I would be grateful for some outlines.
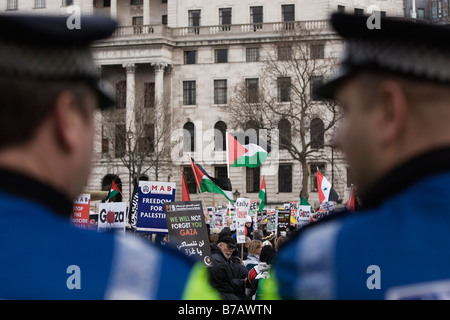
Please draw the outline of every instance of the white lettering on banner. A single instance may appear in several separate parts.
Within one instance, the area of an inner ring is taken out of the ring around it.
[[[143,181],[139,181],[139,187],[140,187],[143,194],[149,194],[147,193],[155,194],[159,194],[172,195],[175,188],[175,183],[161,182],[151,182],[151,183]]]
[[[140,212],[140,217],[151,218],[165,218],[165,213],[147,212]],[[154,209],[156,208],[152,206],[152,207],[149,208],[152,210],[160,210],[161,212],[162,208],[163,207],[155,207],[158,209]]]

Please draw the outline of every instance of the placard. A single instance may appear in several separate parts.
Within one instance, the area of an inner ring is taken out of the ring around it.
[[[89,227],[90,202],[90,194],[80,194],[74,201],[71,221],[73,225],[82,228],[88,229]]]
[[[109,202],[99,204],[98,227],[98,231],[112,231],[125,232],[126,222],[126,216],[127,202]]]
[[[136,229],[138,232],[159,233],[166,233],[168,232],[164,207],[164,202],[173,202],[175,199],[175,192],[176,184],[168,182],[139,181],[138,214],[136,224]]]
[[[236,219],[236,240],[238,244],[245,243],[245,229],[246,217],[247,217],[250,206],[250,199],[246,198],[239,198],[234,202],[236,213],[235,211]]]
[[[209,238],[201,201],[183,201],[181,202],[166,202],[164,206],[166,215],[166,220],[170,241],[170,242],[176,246],[178,250],[189,256],[202,259],[206,266],[211,266],[211,256]]]

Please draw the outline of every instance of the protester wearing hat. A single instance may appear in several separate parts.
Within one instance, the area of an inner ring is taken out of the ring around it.
[[[344,152],[364,205],[364,210],[305,228],[290,242],[284,245],[277,254],[272,276],[266,285],[267,293],[286,299],[428,299],[448,297],[448,285],[450,277],[450,216],[447,201],[450,197],[450,59],[450,28],[386,18],[380,18],[380,29],[367,27],[368,17],[334,14],[331,20],[332,25],[345,42],[345,49],[338,73],[316,93],[323,97],[337,100],[343,111],[343,118],[334,143]]]
[[[211,284],[220,294],[222,299],[229,300],[238,300],[240,299],[238,295],[243,291],[245,295],[245,287],[246,279],[236,278],[233,273],[231,258],[236,247],[236,242],[231,236],[225,235],[220,238],[217,244],[211,244],[211,254],[212,266],[209,268]]]
[[[97,108],[104,109],[114,106],[114,101],[102,85],[89,50],[90,42],[110,36],[113,32],[117,23],[105,17],[81,16],[81,29],[67,29],[67,17],[12,15],[0,15],[0,238],[1,261],[0,266],[0,299],[169,299],[218,297],[210,286],[205,268],[176,251],[148,245],[136,239],[75,228],[70,223],[74,198],[81,193],[90,173],[94,133],[94,114]]]

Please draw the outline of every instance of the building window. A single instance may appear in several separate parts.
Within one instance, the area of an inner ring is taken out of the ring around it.
[[[225,166],[215,166],[214,168],[215,174],[215,178],[224,179],[228,178],[227,169],[227,167]]]
[[[167,25],[168,23],[168,15],[162,15],[162,25]]]
[[[190,50],[188,51],[184,51],[184,64],[196,64],[197,62],[197,51],[195,50]]]
[[[291,124],[289,120],[285,119],[281,119],[278,124],[279,136],[279,149],[281,150],[290,148],[291,144],[292,135],[291,130]]]
[[[285,22],[290,22],[295,21],[295,5],[293,4],[289,4],[291,5],[282,5],[282,21]]]
[[[153,82],[145,82],[144,85],[144,108],[154,108],[155,106],[155,83]]]
[[[346,182],[347,188],[351,188],[351,187],[353,183],[352,172],[350,168],[346,168]]]
[[[195,125],[191,122],[187,122],[183,127],[183,138],[184,146],[183,150],[186,152],[194,152],[195,150]]]
[[[116,83],[116,108],[117,108],[121,109],[126,108],[126,82],[125,80],[121,80]]]
[[[312,76],[310,79],[310,92],[311,100],[316,101],[320,101],[321,99],[321,97],[317,96],[315,93],[316,89],[322,85],[323,83],[323,76]]]
[[[259,99],[259,79],[257,78],[247,78],[249,79],[245,79],[246,91],[246,102],[249,103],[258,103]]]
[[[258,47],[254,47],[256,48],[246,48],[246,62],[258,62],[260,59],[260,48]]]
[[[227,102],[227,81],[228,80],[225,79],[221,80],[214,80],[214,104],[226,104]]]
[[[195,105],[196,103],[196,81],[183,81],[183,105]]]
[[[324,176],[325,172],[325,165],[323,164],[311,164],[310,166],[310,170],[311,188],[311,192],[316,192],[318,191],[317,180],[317,170],[319,170]]]
[[[214,126],[214,133],[215,151],[225,151],[226,149],[226,133],[227,127],[226,123],[222,121],[218,121]]]
[[[134,34],[142,34],[143,32],[143,16],[135,16],[137,17],[132,17],[132,22],[133,30]]]
[[[222,27],[222,31],[228,31],[231,29],[232,19],[232,8],[220,8],[219,11],[219,23]]]
[[[288,193],[292,192],[292,165],[279,165],[278,176],[278,192],[288,192]]]
[[[35,0],[34,3],[34,8],[36,9],[40,8],[44,8],[46,7],[46,3],[45,0]]]
[[[62,0],[62,4],[63,8],[65,6],[69,6],[73,5],[73,0]]]
[[[7,3],[7,9],[5,10],[18,10],[18,0],[8,0]]]
[[[324,125],[323,121],[319,118],[313,118],[310,125],[311,143],[311,147],[312,149],[316,149],[323,148],[324,146]]]
[[[337,8],[337,12],[341,13],[345,13],[345,6],[343,5],[338,5]]]
[[[260,184],[260,167],[252,168],[247,167],[246,170],[246,192],[249,193],[255,193],[259,192]]]
[[[122,125],[116,125],[115,128],[115,157],[117,158],[124,157],[126,152],[126,129],[125,125],[120,124]]]
[[[277,78],[278,96],[278,102],[287,102],[291,101],[290,93],[291,89],[291,78],[289,77],[279,77]]]
[[[103,7],[111,7],[111,0],[103,0]]]
[[[197,187],[196,186],[195,177],[191,167],[190,166],[188,167],[183,167],[183,171],[187,186],[188,192],[191,194],[195,194],[196,192]]]
[[[310,59],[324,59],[325,55],[325,45],[323,44],[313,44],[311,45],[310,46]]]
[[[359,8],[355,8],[354,11],[354,15],[361,16],[365,15],[364,14],[364,9]]]
[[[107,155],[105,154],[109,154],[109,140],[105,132],[105,128],[106,127],[102,126],[102,130],[101,145],[102,154]]]
[[[189,32],[192,33],[199,34],[199,27],[201,24],[201,10],[189,10],[188,13],[188,17],[189,21],[188,21],[190,29]]]
[[[130,5],[143,5],[143,0],[131,0],[130,3]]]
[[[423,8],[417,8],[417,18],[420,19],[425,19],[425,9]]]
[[[228,49],[215,49],[215,63],[227,63],[228,61]]]
[[[138,149],[141,154],[141,156],[144,155],[144,156],[150,153],[154,152],[155,140],[155,129],[154,124],[146,124],[143,131],[141,135],[138,139]]]
[[[263,17],[263,6],[252,6],[254,7],[250,7],[250,23],[253,23],[254,25],[254,31],[261,29],[262,29]]]
[[[290,46],[279,46],[278,49],[278,60],[281,61],[292,60],[292,47]]]

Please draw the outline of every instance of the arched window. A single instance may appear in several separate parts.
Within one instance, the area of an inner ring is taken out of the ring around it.
[[[312,149],[316,149],[323,148],[324,146],[324,125],[323,121],[319,118],[314,118],[311,122],[310,126],[311,140],[311,147]]]
[[[195,125],[191,122],[186,122],[183,127],[183,139],[184,145],[183,150],[186,152],[194,152],[195,150]]]
[[[289,120],[285,119],[281,119],[278,124],[279,136],[279,149],[288,149],[291,145],[291,124]]]
[[[214,126],[214,133],[215,151],[225,151],[226,149],[226,133],[227,127],[226,123],[222,121],[218,121]]]
[[[122,191],[122,184],[121,179],[116,175],[112,174],[108,174],[103,177],[102,182],[102,191],[109,191],[111,187],[113,181],[115,182],[120,191]],[[121,202],[122,200],[122,195],[119,193],[110,200],[113,202]]]

